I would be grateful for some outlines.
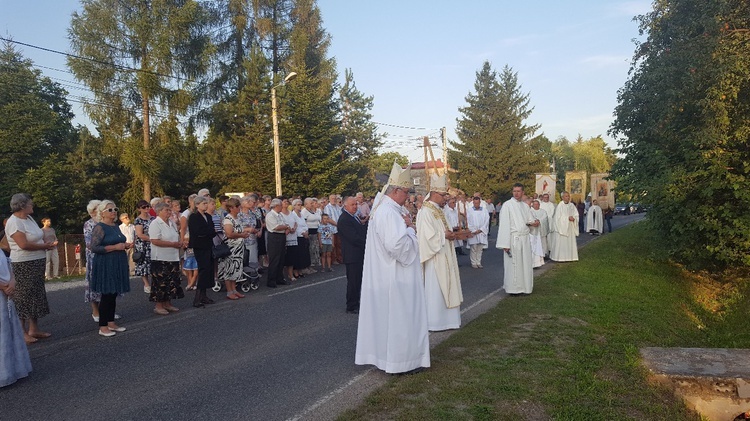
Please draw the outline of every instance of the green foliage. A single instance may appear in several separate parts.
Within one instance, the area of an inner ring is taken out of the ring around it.
[[[347,186],[342,192],[361,192],[374,195],[376,191],[375,180],[375,169],[372,164],[382,143],[377,132],[377,127],[372,121],[373,96],[366,96],[357,89],[352,70],[348,68],[345,72],[345,81],[339,92],[339,102],[341,110],[340,123],[341,135],[344,143],[341,154],[341,159],[343,168],[342,175],[346,175],[347,180],[342,180]]]
[[[562,191],[565,184],[565,173],[568,171],[585,171],[589,174],[604,173],[609,172],[613,164],[617,161],[617,157],[614,151],[606,145],[606,143],[601,136],[592,137],[586,140],[579,135],[574,144],[564,137],[558,138],[551,146],[551,154],[554,159],[558,183],[558,191]]]
[[[68,57],[68,64],[77,78],[90,87],[96,99],[88,107],[91,117],[106,138],[114,138],[124,142],[122,163],[131,172],[133,183],[142,183],[141,196],[147,199],[151,197],[152,184],[160,172],[159,163],[151,152],[151,119],[168,120],[179,114],[185,114],[194,101],[192,81],[208,69],[208,37],[204,31],[211,17],[199,2],[191,0],[174,1],[168,0],[156,0],[148,2],[133,0],[82,0],[82,13],[74,12],[69,32],[73,51],[76,55]],[[137,186],[131,183],[125,196],[131,198],[135,195]],[[140,127],[140,140],[136,136],[134,127]],[[136,140],[142,145],[139,153]],[[136,110],[140,111],[140,119],[136,115]]]
[[[750,265],[750,191],[747,187],[750,170],[750,32],[750,3],[737,1],[676,0],[655,2],[653,12],[639,17],[641,32],[648,34],[648,39],[637,47],[630,78],[621,90],[611,133],[619,138],[620,152],[626,156],[612,168],[620,187],[643,197],[669,250],[675,258],[693,267],[717,268]]]
[[[34,168],[42,164],[49,154],[58,154],[63,156],[74,147],[76,132],[71,123],[73,116],[69,105],[65,99],[67,93],[57,84],[42,76],[40,71],[33,68],[32,62],[26,59],[8,43],[4,43],[0,52],[0,202],[8,204],[11,196],[19,191],[19,184],[22,180],[27,169]]]
[[[390,152],[385,152],[378,154],[371,159],[371,167],[376,174],[384,174],[388,177],[393,166],[394,161],[403,167],[409,164],[409,159],[408,157],[397,152],[392,151]]]
[[[513,183],[520,182],[533,183],[535,173],[546,169],[548,165],[544,151],[546,147],[542,140],[532,140],[539,126],[525,124],[533,109],[529,107],[529,96],[521,92],[516,73],[506,66],[500,75],[493,70],[489,62],[485,62],[482,69],[478,71],[474,87],[475,92],[467,95],[466,100],[468,105],[459,109],[462,115],[457,122],[457,133],[459,140],[451,143],[456,152],[451,153],[453,167],[459,171],[455,186],[466,191],[483,191],[488,193],[509,192]]]

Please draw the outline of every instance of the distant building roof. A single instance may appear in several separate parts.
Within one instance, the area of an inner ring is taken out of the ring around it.
[[[427,161],[428,165],[429,163],[429,168],[444,168],[444,163],[440,160],[442,159],[438,159],[434,161]],[[414,170],[424,170],[426,167],[425,162],[413,162],[411,165],[411,169]]]

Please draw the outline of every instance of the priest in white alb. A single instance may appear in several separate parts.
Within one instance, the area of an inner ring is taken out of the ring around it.
[[[447,206],[443,207],[444,214],[449,226],[455,232],[459,231],[461,227],[459,217],[458,209],[456,205],[456,198],[451,197],[448,200]],[[463,240],[455,239],[453,242],[456,253],[463,255],[462,247],[464,243]]]
[[[524,189],[522,184],[515,183],[512,190],[513,198],[505,202],[502,207],[500,213],[498,233],[496,247],[504,252],[504,288],[507,294],[530,294],[533,289],[533,274],[531,244],[529,236],[529,226],[539,226],[539,222],[530,215],[529,206],[522,201]]]
[[[419,242],[420,259],[423,266],[424,283],[427,311],[428,331],[439,331],[459,328],[461,324],[460,306],[463,298],[457,260],[453,244],[456,235],[444,216],[443,207],[447,199],[447,178],[445,174],[439,176],[432,174],[430,178],[430,192],[417,215],[416,229]]]
[[[530,237],[532,240],[533,267],[536,268],[545,264],[545,259],[544,261],[548,231],[548,217],[546,212],[540,208],[540,201],[536,199],[531,201],[531,207],[530,211],[532,218],[533,218],[539,221],[539,226],[530,226]]]
[[[403,170],[395,164],[383,195],[377,198],[370,215],[366,242],[355,358],[355,363],[359,365],[374,365],[387,373],[401,373],[418,371],[430,366],[429,342],[425,294],[417,236],[410,216],[403,207],[412,184],[409,168]]]
[[[480,197],[474,195],[472,205],[467,210],[466,216],[467,218],[467,227],[472,236],[467,239],[467,243],[470,248],[470,257],[472,268],[483,268],[482,261],[483,252],[488,246],[489,222],[490,217],[486,209],[482,208],[480,202]]]
[[[589,208],[587,213],[586,226],[586,231],[593,235],[600,235],[603,231],[603,212],[596,199],[594,199],[591,206]]]
[[[546,212],[548,225],[547,231],[548,235],[543,238],[543,246],[545,250],[546,256],[550,255],[552,247],[554,246],[552,237],[555,230],[554,223],[554,219],[555,205],[550,200],[550,193],[544,193],[541,197],[540,208]]]
[[[570,201],[570,194],[567,192],[562,192],[562,200],[557,206],[554,216],[555,232],[553,236],[554,245],[550,255],[550,259],[557,262],[578,261],[578,256],[576,238],[579,234],[578,222],[579,214],[575,204]]]

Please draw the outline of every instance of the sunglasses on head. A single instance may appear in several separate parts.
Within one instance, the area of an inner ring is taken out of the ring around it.
[[[115,213],[119,211],[119,208],[115,207],[116,208],[108,208],[104,209],[104,211],[109,212],[115,212]]]

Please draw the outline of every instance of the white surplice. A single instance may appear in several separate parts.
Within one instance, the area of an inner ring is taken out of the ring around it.
[[[554,243],[553,238],[555,230],[554,219],[554,213],[556,208],[553,202],[548,202],[540,201],[540,208],[546,212],[547,216],[548,225],[546,246],[545,251],[548,255],[551,253],[551,249],[554,247]]]
[[[528,224],[533,223],[534,219],[530,214],[528,205],[511,197],[501,208],[496,246],[499,249],[510,249],[511,256],[504,252],[504,288],[507,293],[512,294],[524,293],[529,295],[533,289],[533,278],[532,255]]]
[[[557,262],[578,261],[578,256],[576,238],[579,234],[578,220],[579,216],[576,206],[571,202],[567,204],[561,201],[558,205],[555,211],[554,220],[556,231],[553,236],[554,245],[550,255],[550,259]],[[569,217],[573,217],[572,222]]]
[[[457,227],[460,228],[459,216],[458,212],[458,208],[451,208],[446,205],[443,209],[446,219],[452,230]],[[463,246],[464,242],[463,240],[454,240],[454,247],[459,247]]]
[[[443,213],[438,205],[430,201],[425,201],[417,216],[417,235],[419,244],[420,260],[423,265],[423,269],[428,325],[429,331],[437,331],[460,328],[461,322],[460,305],[463,299],[457,261],[453,241],[445,239],[445,232],[449,227],[442,217]]]
[[[538,211],[533,208],[530,208],[530,213],[533,219],[539,220],[539,226],[533,227],[535,226],[529,227],[533,258],[532,260],[534,268],[544,265],[544,257],[546,253],[547,236],[548,232],[548,218],[546,212],[540,208]]]
[[[597,205],[591,205],[589,209],[587,214],[586,225],[586,232],[591,232],[593,229],[597,233],[603,233],[603,213],[601,208]]]
[[[429,342],[425,296],[417,237],[413,228],[407,228],[401,215],[402,208],[390,197],[384,196],[378,207],[371,213],[366,242],[355,359],[357,365],[371,364],[388,373],[399,373],[430,365]]]

